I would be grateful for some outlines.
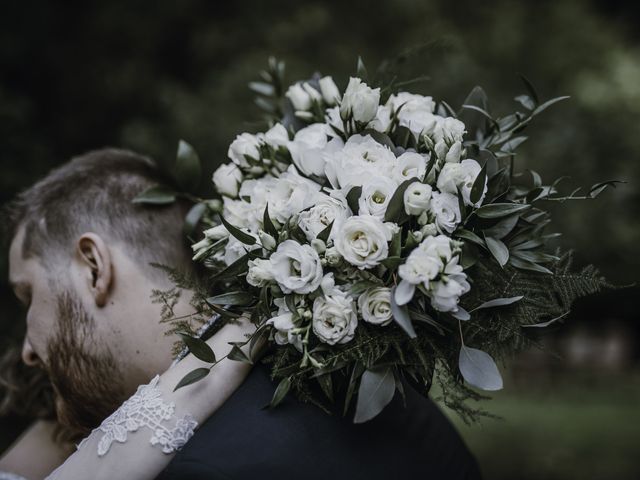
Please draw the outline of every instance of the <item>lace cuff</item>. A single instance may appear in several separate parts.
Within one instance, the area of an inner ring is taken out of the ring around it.
[[[150,443],[161,447],[163,453],[169,454],[181,449],[193,435],[198,423],[191,415],[185,415],[177,420],[174,426],[170,427],[166,425],[174,416],[175,402],[166,403],[161,397],[161,391],[157,386],[160,376],[155,376],[148,385],[140,385],[135,394],[122,404],[120,408],[104,420],[94,433],[102,432],[97,449],[98,456],[102,457],[107,453],[114,441],[121,443],[126,442],[128,433],[138,431],[142,426],[150,429],[152,433]],[[78,446],[79,449],[88,439],[84,439]]]

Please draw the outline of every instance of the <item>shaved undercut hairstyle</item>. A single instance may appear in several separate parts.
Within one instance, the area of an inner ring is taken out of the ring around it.
[[[161,271],[148,264],[157,263],[188,272],[193,270],[190,252],[183,235],[184,218],[191,205],[182,198],[169,205],[136,204],[131,201],[145,189],[158,184],[175,187],[173,180],[162,172],[156,163],[147,157],[125,150],[107,148],[89,152],[73,159],[52,171],[45,177],[21,193],[4,208],[5,241],[10,242],[23,225],[26,233],[22,253],[25,258],[36,256],[49,266],[53,260],[71,260],[75,247],[74,242],[83,233],[94,232],[106,239],[120,243],[129,255],[151,276],[159,275]]]

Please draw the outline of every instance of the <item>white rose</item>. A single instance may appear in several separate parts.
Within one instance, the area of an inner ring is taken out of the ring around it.
[[[312,97],[299,82],[291,86],[290,86],[285,95],[291,102],[295,110],[300,111],[305,111],[310,109],[312,104]]]
[[[289,141],[289,136],[287,130],[282,124],[278,123],[272,127],[264,134],[264,138],[265,142],[274,148],[281,146],[286,146]]]
[[[343,146],[343,142],[339,137],[335,137],[329,140],[331,133],[330,128],[327,124],[321,123],[316,123],[302,129],[297,132],[292,142],[289,142],[288,147],[293,161],[303,174],[325,177],[325,170],[326,156],[333,152],[340,150]]]
[[[370,128],[380,132],[385,133],[388,131],[391,124],[392,109],[387,106],[378,106],[375,117],[367,126],[367,128]]]
[[[245,280],[251,285],[257,287],[262,287],[275,280],[271,271],[272,267],[270,260],[260,259],[253,259],[248,262],[249,269]]]
[[[331,345],[347,343],[353,339],[355,335],[355,331],[358,322],[355,303],[353,298],[335,288],[331,294],[317,297],[314,301],[313,308],[313,317],[312,324],[315,335],[323,342]]]
[[[370,323],[382,326],[389,324],[393,318],[391,310],[391,302],[390,289],[385,287],[376,287],[366,290],[358,299],[358,304],[359,310],[364,320]]]
[[[465,205],[472,205],[476,206],[480,205],[487,190],[486,178],[483,192],[478,202],[473,205],[470,199],[471,190],[476,179],[481,170],[481,166],[474,159],[467,159],[459,163],[445,163],[438,177],[437,184],[439,190],[446,193],[457,194],[457,188],[460,188]]]
[[[334,198],[324,194],[319,194],[319,199],[313,207],[300,213],[298,220],[298,224],[310,241],[316,238],[318,234],[333,222],[334,224],[329,238],[333,238],[340,225],[352,214],[345,200]]]
[[[429,155],[424,155],[413,152],[406,152],[398,157],[395,165],[392,170],[392,176],[396,182],[401,183],[411,178],[417,178],[421,181],[424,179],[429,158]]]
[[[323,273],[320,259],[316,251],[310,245],[302,245],[293,240],[287,240],[278,245],[277,251],[272,254],[270,259],[273,269],[273,277],[285,294],[293,292],[303,294],[309,293],[317,289],[320,285]]]
[[[430,129],[426,133],[430,134],[436,143],[442,140],[444,140],[451,144],[458,141],[462,141],[466,128],[463,122],[452,117],[443,117],[434,115],[436,121]]]
[[[335,245],[338,251],[347,262],[361,269],[372,268],[388,257],[388,243],[392,237],[392,232],[379,218],[369,215],[363,216],[353,216],[347,219],[341,226],[334,239]]]
[[[435,221],[436,225],[440,231],[444,231],[451,233],[454,231],[461,220],[461,213],[459,207],[457,196],[449,193],[445,193],[433,192],[431,203],[431,210],[435,216]]]
[[[359,199],[359,215],[372,215],[384,220],[385,214],[390,201],[398,186],[396,182],[389,178],[384,176],[379,176],[372,179],[363,185],[361,195]]]
[[[445,235],[433,235],[435,236],[430,236],[420,243],[418,247],[420,250],[430,255],[436,256],[440,258],[444,264],[448,264],[454,254],[454,249],[451,238]]]
[[[435,108],[435,103],[431,96],[424,96],[416,94],[412,94],[407,92],[400,92],[390,96],[386,104],[391,107],[394,111],[402,106],[401,112],[414,112],[416,111],[432,113]]]
[[[375,117],[380,98],[380,88],[372,89],[358,78],[351,77],[340,106],[340,113],[342,118],[347,120],[351,115],[356,122],[366,123],[370,121]]]
[[[417,181],[408,186],[404,193],[404,205],[406,213],[410,215],[419,215],[429,208],[432,192],[432,187]]]
[[[248,133],[243,133],[238,135],[231,144],[228,150],[228,156],[235,164],[244,169],[249,169],[251,166],[245,157],[245,155],[250,157],[256,160],[260,159],[259,147],[260,143],[259,138],[255,135]]]
[[[212,179],[217,190],[220,194],[235,198],[238,194],[239,186],[243,179],[242,173],[235,163],[231,163],[229,164],[223,164],[218,167],[214,173]]]
[[[363,136],[358,134],[350,137],[341,150],[326,157],[325,175],[334,188],[349,188],[355,186],[362,186],[373,179],[383,176],[390,177],[393,169],[396,164],[396,157],[388,147],[377,142],[369,135]]]
[[[331,106],[335,105],[340,102],[341,97],[338,88],[333,80],[331,76],[325,76],[319,80],[319,84],[321,93],[324,100],[326,104]]]

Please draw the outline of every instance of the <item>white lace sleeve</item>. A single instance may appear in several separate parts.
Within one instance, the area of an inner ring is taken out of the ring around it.
[[[157,387],[160,377],[156,376],[149,384],[139,386],[136,393],[126,401],[93,432],[101,436],[96,450],[99,457],[105,456],[114,441],[122,443],[126,442],[128,433],[137,431],[143,427],[150,431],[150,443],[161,447],[163,453],[169,454],[181,449],[192,436],[198,424],[192,415],[186,414],[174,421],[175,402],[165,402],[162,398],[162,392]],[[84,439],[77,448],[82,447],[88,439]]]

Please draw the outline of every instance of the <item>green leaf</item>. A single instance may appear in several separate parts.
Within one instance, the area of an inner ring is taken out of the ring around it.
[[[540,102],[539,101],[538,95],[533,85],[523,74],[519,74],[520,77],[524,84],[527,91],[529,95],[536,105]]]
[[[198,368],[190,372],[183,377],[173,390],[174,392],[179,389],[183,387],[194,383],[204,378],[209,374],[210,370],[207,368],[201,367],[203,368]]]
[[[481,108],[474,105],[470,105],[466,104],[461,106],[463,109],[472,110],[478,112],[488,120],[489,120],[492,125],[495,129],[495,130],[499,131],[500,128],[498,122],[485,110]]]
[[[214,280],[220,280],[224,279],[238,276],[247,272],[248,266],[249,255],[245,254],[237,260],[219,272],[216,273],[213,277]]]
[[[490,219],[503,217],[525,211],[531,208],[532,205],[511,203],[495,203],[491,204],[485,205],[476,210],[475,212],[478,217]]]
[[[178,332],[178,334],[182,339],[191,353],[197,358],[205,362],[210,363],[216,363],[216,358],[215,354],[209,345],[203,340],[199,338],[191,336],[187,333],[182,332]]]
[[[393,234],[391,242],[389,248],[389,255],[393,257],[399,257],[401,254],[401,240],[402,232],[403,231],[399,230]]]
[[[516,97],[515,96],[515,100],[528,110],[533,110],[535,107],[535,103],[531,97],[527,95],[520,95]]]
[[[485,186],[487,178],[486,169],[486,162],[482,167],[473,184],[470,193],[470,200],[473,205],[477,204],[480,200],[484,191]]]
[[[334,401],[333,390],[333,386],[332,377],[330,373],[325,373],[327,374],[319,375],[315,377],[319,384],[323,392],[332,403]]]
[[[177,153],[175,171],[177,183],[185,190],[190,191],[198,187],[201,177],[202,171],[199,157],[191,145],[184,141],[180,140]]]
[[[381,260],[381,264],[388,268],[390,270],[395,270],[399,265],[403,263],[404,259],[398,256],[390,256],[392,257],[388,257],[382,261]]]
[[[266,232],[271,235],[275,238],[278,238],[278,232],[270,217],[268,210],[268,204],[267,204],[264,211],[263,216],[263,227]]]
[[[488,237],[492,237],[498,239],[502,239],[511,232],[516,225],[520,216],[516,214],[506,217],[491,227],[487,228],[483,230],[484,235]]]
[[[514,152],[517,147],[528,139],[528,137],[524,136],[518,136],[520,137],[515,137],[504,143],[500,148],[501,151],[510,153]]]
[[[532,262],[526,260],[520,259],[512,255],[509,259],[509,264],[518,269],[533,271],[545,274],[553,274],[553,272],[545,267]]]
[[[187,237],[191,236],[195,231],[196,228],[202,217],[206,211],[207,207],[204,203],[197,203],[190,209],[185,218],[184,228],[184,232]]]
[[[333,220],[329,225],[319,232],[316,238],[326,243],[328,239],[332,229],[334,222]]]
[[[291,381],[290,377],[284,377],[279,383],[276,389],[269,405],[272,409],[278,405],[283,401],[290,389],[291,385]]]
[[[176,192],[169,188],[164,186],[159,185],[157,186],[153,186],[148,188],[138,195],[132,200],[132,203],[139,204],[166,205],[175,202],[177,196]]]
[[[355,216],[357,215],[359,210],[359,199],[361,195],[362,191],[362,186],[357,186],[352,188],[351,188],[346,197],[347,202],[349,207]]]
[[[362,376],[358,393],[354,423],[363,423],[377,416],[393,398],[395,391],[395,380],[391,368],[387,367],[383,368],[373,368],[365,371]]]
[[[587,195],[587,196],[591,198],[595,198],[607,188],[610,187],[616,188],[618,183],[627,183],[623,181],[614,180],[608,181],[595,184],[591,187]]]
[[[394,320],[407,334],[411,338],[416,338],[417,336],[410,317],[408,307],[407,305],[400,306],[396,304],[395,297],[395,291],[397,287],[393,286],[390,293],[391,301],[391,309],[393,316]]]
[[[483,240],[477,235],[471,231],[462,228],[458,228],[454,233],[454,236],[467,240],[470,242],[482,247],[485,248],[485,244]]]
[[[248,358],[246,354],[236,345],[233,345],[233,346],[231,350],[227,356],[227,358],[231,360],[238,361],[252,365],[253,365],[252,361]]]
[[[253,296],[251,293],[243,291],[234,291],[207,298],[206,301],[209,304],[228,306],[245,306],[250,304],[253,300]]]
[[[384,218],[384,222],[391,222],[398,223],[405,218],[408,217],[404,207],[404,194],[409,185],[419,180],[417,178],[413,177],[401,183],[397,188],[391,198],[387,207]]]
[[[491,237],[485,237],[485,241],[489,250],[498,263],[502,267],[506,264],[509,258],[509,251],[506,245],[502,241],[495,239]]]
[[[389,148],[393,150],[396,146],[388,135],[379,131],[371,129],[365,129],[360,133],[363,137],[368,135],[372,137],[376,142]]]
[[[540,105],[532,112],[532,116],[538,115],[540,113],[546,109],[554,104],[559,102],[571,98],[568,96],[560,96],[547,101]]]
[[[344,405],[343,416],[346,416],[354,393],[355,393],[355,389],[358,384],[358,380],[361,376],[365,370],[365,366],[358,362],[356,362],[353,368],[345,397],[345,401]]]
[[[510,305],[519,301],[525,297],[522,295],[520,296],[509,297],[503,298],[498,298],[491,300],[485,302],[471,310],[472,312],[477,310],[497,307],[501,306]]]
[[[231,235],[241,242],[247,245],[253,245],[256,243],[256,239],[254,236],[244,232],[238,228],[232,225],[228,222],[225,219],[221,214],[220,218],[222,222]]]
[[[465,381],[471,385],[486,391],[494,391],[502,389],[503,385],[502,378],[494,361],[486,352],[463,345],[460,351],[459,358],[459,368]]]

